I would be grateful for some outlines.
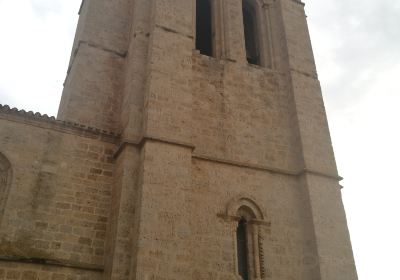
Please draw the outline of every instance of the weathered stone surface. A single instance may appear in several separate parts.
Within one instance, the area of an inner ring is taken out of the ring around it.
[[[339,181],[320,88],[316,73],[303,4],[296,0],[249,0],[255,11],[260,55],[260,66],[247,63],[241,0],[213,0],[214,56],[208,58],[195,49],[195,1],[183,0],[95,0],[84,0],[58,117],[58,119],[0,105],[0,279],[61,279],[70,280],[107,279],[121,280],[136,279],[239,279],[236,238],[236,229],[240,219],[246,219],[249,279],[344,280],[357,279],[341,196]]]

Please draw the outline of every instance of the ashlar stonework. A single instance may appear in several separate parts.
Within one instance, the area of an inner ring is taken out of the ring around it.
[[[303,3],[296,0],[85,0],[81,4],[80,16],[59,111],[57,118],[0,105],[0,279],[83,280],[188,280],[356,280],[357,276],[341,196],[340,177],[337,171],[320,86],[316,72]]]

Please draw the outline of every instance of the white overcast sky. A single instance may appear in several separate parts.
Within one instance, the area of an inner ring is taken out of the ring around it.
[[[339,172],[345,178],[343,196],[360,280],[400,280],[400,250],[400,186],[397,174],[400,157],[400,23],[400,0],[305,0],[309,24],[319,75],[323,90]],[[27,110],[39,111],[51,115],[56,115],[69,58],[81,0],[0,0],[0,103]]]

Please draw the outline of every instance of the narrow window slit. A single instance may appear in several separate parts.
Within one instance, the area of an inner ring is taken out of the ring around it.
[[[247,234],[247,224],[246,220],[242,218],[239,222],[237,230],[237,250],[238,270],[239,274],[242,278],[244,280],[249,280],[248,261],[248,255]]]
[[[201,54],[208,56],[213,56],[212,23],[212,9],[210,0],[196,0],[196,49],[199,50]]]

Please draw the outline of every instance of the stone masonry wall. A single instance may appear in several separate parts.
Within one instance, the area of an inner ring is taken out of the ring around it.
[[[129,39],[129,31],[131,27],[131,10],[133,5],[131,0],[119,0],[117,4],[113,1],[103,0],[84,0],[80,11],[81,17],[78,25],[70,62],[58,115],[58,119],[88,125],[109,131],[120,132],[120,110],[122,99],[123,82],[125,57],[126,57]]]
[[[27,280],[97,280],[101,279],[102,275],[100,272],[82,270],[80,269],[65,268],[58,266],[53,266],[30,264],[24,264],[12,262],[0,262],[0,279]]]
[[[85,0],[59,113],[59,120],[0,106],[0,151],[11,164],[12,181],[9,190],[0,192],[0,201],[7,197],[0,225],[0,279],[125,280],[129,279],[146,280],[227,280],[238,279],[235,233],[239,214],[228,215],[230,202],[240,199],[252,201],[260,216],[251,219],[261,240],[255,246],[263,251],[249,257],[252,261],[259,260],[261,280],[337,280],[335,271],[341,271],[341,280],[356,280],[356,276],[325,113],[307,31],[303,3],[297,0],[257,0],[260,14],[269,15],[273,67],[258,67],[246,62],[241,0],[218,1],[220,21],[221,57],[205,57],[194,50],[194,0]]]
[[[200,55],[194,50],[193,1],[175,0],[171,1],[154,1],[152,28],[149,33],[150,43],[144,102],[144,128],[141,143],[143,162],[143,179],[139,185],[137,229],[138,235],[133,237],[135,250],[130,277],[137,279],[237,279],[235,248],[235,223],[228,224],[219,216],[229,202],[238,197],[253,199],[271,223],[268,229],[260,227],[260,235],[264,242],[264,279],[321,279],[328,280],[335,279],[331,268],[336,266],[340,259],[324,262],[326,250],[337,258],[336,251],[347,248],[344,262],[350,261],[350,248],[344,225],[345,216],[338,195],[339,187],[325,114],[306,28],[303,3],[295,0],[257,1],[264,9],[270,5],[274,56],[276,68],[271,69],[250,65],[245,60],[242,11],[241,0],[224,1],[223,21],[227,57],[210,58]],[[327,240],[318,235],[329,228],[329,220],[340,228],[338,240],[342,247],[334,250]],[[329,197],[333,192],[336,199],[334,206],[337,216],[321,207],[321,198]],[[321,186],[304,179],[309,173],[324,179]],[[343,279],[355,279],[353,264],[349,262],[348,273]],[[321,197],[310,192],[319,187]],[[329,187],[336,189],[330,194]],[[319,213],[325,214],[320,221]]]
[[[137,263],[131,267],[130,277],[137,279],[236,279],[236,253],[235,246],[237,221],[223,219],[220,215],[225,213],[229,203],[238,198],[248,198],[253,200],[260,206],[265,219],[271,225],[260,225],[259,230],[262,241],[264,279],[290,279],[303,280],[318,279],[318,258],[310,213],[306,206],[307,196],[300,177],[247,167],[200,158],[193,154],[191,148],[148,139],[142,148],[143,166],[143,181],[138,187],[140,212],[138,232],[131,247],[135,249]],[[127,279],[123,277],[115,279]]]
[[[306,195],[296,176],[276,174],[265,171],[246,168],[195,158],[192,162],[192,183],[190,201],[191,231],[194,247],[192,252],[201,252],[195,254],[193,263],[196,275],[207,275],[207,279],[234,279],[234,274],[236,263],[236,253],[235,246],[237,221],[226,221],[218,215],[225,212],[229,202],[238,198],[249,198],[255,201],[261,208],[266,221],[270,222],[270,226],[262,225],[259,228],[263,243],[264,256],[262,264],[265,272],[265,279],[289,279],[304,280],[317,279],[317,254],[313,245],[312,222],[305,205]]]
[[[193,142],[196,147],[195,153],[221,159],[249,163],[292,171],[297,171],[299,168],[297,159],[299,148],[295,140],[295,132],[291,125],[289,99],[288,92],[281,90],[279,86],[280,73],[260,67],[217,60],[200,55],[195,55],[193,61],[192,91],[193,95]]]
[[[0,151],[10,162],[13,173],[11,187],[7,194],[1,193],[0,195],[7,195],[3,218],[1,222],[0,234],[0,260],[19,260],[40,263],[58,264],[97,271],[103,271],[105,241],[110,209],[114,167],[111,159],[115,148],[115,136],[105,134],[65,124],[46,118],[40,118],[16,111],[5,112],[0,112]]]

